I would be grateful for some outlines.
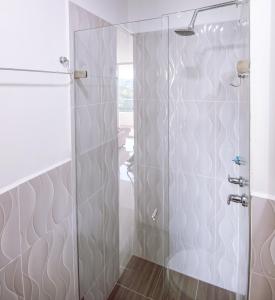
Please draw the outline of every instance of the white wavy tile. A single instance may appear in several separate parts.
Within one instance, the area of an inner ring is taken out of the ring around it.
[[[97,104],[90,106],[83,106],[76,108],[76,152],[79,157],[83,153],[90,151],[98,147],[102,144],[103,134],[102,126],[101,124],[103,116],[102,104]]]
[[[77,86],[76,95],[77,114],[76,127],[77,147],[76,151],[77,161],[77,189],[78,217],[79,226],[78,230],[79,248],[79,280],[81,297],[85,295],[85,299],[106,299],[118,278],[119,266],[118,254],[119,240],[118,231],[119,227],[118,218],[118,154],[117,131],[117,86],[116,71],[117,67],[116,42],[116,27],[107,27],[76,33],[76,67],[88,70],[89,78]]]
[[[116,138],[117,136],[118,127],[117,112],[117,103],[118,102],[115,101],[111,102],[107,102],[102,105],[103,115],[101,121],[101,125],[103,133],[102,134],[102,144],[107,143]]]
[[[19,222],[19,216],[18,199],[17,188],[11,191],[4,194],[0,195],[0,269],[6,265],[20,254],[20,245]]]
[[[135,106],[137,114],[136,115],[136,123],[138,135],[136,139],[136,158],[139,164],[159,168],[165,168],[167,163],[168,151],[168,104],[166,103],[154,101],[146,101],[140,100],[136,102]]]
[[[84,299],[87,300],[104,300],[108,297],[106,297],[105,289],[104,276],[104,271],[99,277],[93,284],[89,291],[85,294]]]
[[[238,107],[237,103],[227,103],[217,103],[216,114],[217,118],[216,131],[217,131],[216,136],[216,177],[222,180],[226,179],[228,175],[233,176],[238,176],[238,168],[232,161],[239,152],[239,130],[238,111]]]
[[[87,77],[89,78],[75,81],[75,107],[80,107],[89,105],[98,104],[101,102],[102,88],[102,81],[101,77]]]
[[[223,181],[217,180],[216,183],[216,250],[215,252],[217,257],[216,264],[216,279],[215,281],[218,286],[237,292],[238,280],[238,271],[239,249],[239,216],[238,212],[240,207],[231,203],[230,207],[227,203],[228,194],[238,194],[238,189],[225,180]]]
[[[170,141],[176,143],[171,147],[174,147],[174,156],[170,155],[171,168],[180,172],[190,173],[200,175],[211,177],[215,176],[215,107],[215,103],[209,103],[187,102],[186,103],[176,102],[176,108],[173,123],[170,124],[170,131],[175,131],[177,133],[174,139]]]
[[[104,168],[103,160],[103,156],[102,152],[103,150],[102,146],[92,150],[82,155],[77,157],[77,203],[81,203],[88,199],[102,187],[103,181],[103,166]]]
[[[222,100],[237,100],[238,90],[229,85],[235,75],[235,67],[238,60],[243,59],[243,55],[246,44],[241,33],[241,26],[236,22],[225,22],[227,23],[212,24],[196,26],[196,30],[197,34],[186,39],[176,35],[173,30],[170,33],[170,72],[171,83],[170,96],[172,99],[185,100]]]
[[[70,24],[70,28],[73,32],[77,30],[81,30],[89,28],[96,28],[101,26],[108,25],[108,23],[101,18],[100,18],[88,11],[72,2],[69,2],[69,8]]]
[[[167,102],[168,96],[168,64],[167,60],[168,54],[168,35],[161,31],[157,32],[137,33],[134,38],[134,61],[135,83],[135,98],[139,100],[160,101]]]
[[[215,213],[215,199],[214,180],[197,176],[193,176],[176,173],[175,178],[177,188],[175,197],[170,202],[170,223],[169,227],[170,239],[170,263],[171,267],[188,275],[198,277],[205,281],[211,281],[214,277],[214,264],[215,238],[215,218],[212,217]]]
[[[0,271],[0,295],[1,299],[6,300],[23,300],[23,289],[22,278],[21,263],[21,259],[19,256]]]
[[[119,277],[119,220],[118,185],[118,179],[117,175],[114,177],[109,177],[104,186],[104,272],[106,295],[110,294],[113,288]],[[115,169],[118,170],[117,162]]]
[[[104,214],[103,210],[104,206],[104,193],[102,188],[89,200],[80,205],[78,209],[78,243],[79,262],[80,290],[80,295],[82,296],[86,294],[102,272],[104,267],[104,233]]]
[[[169,46],[170,78],[170,92],[169,107],[164,100],[161,105],[156,102],[162,99],[163,91],[158,84],[158,76],[163,74],[160,65],[166,55],[158,55],[157,49],[161,42],[160,32],[139,34],[135,35],[134,44],[135,87],[135,108],[136,160],[138,164],[135,175],[138,220],[145,220],[146,208],[151,209],[151,205],[159,205],[159,184],[141,173],[141,165],[158,167],[162,166],[165,173],[165,162],[168,154],[164,148],[169,143],[169,231],[170,239],[169,260],[172,266],[178,271],[225,288],[243,292],[246,286],[246,280],[240,280],[247,262],[235,258],[247,252],[247,240],[239,240],[239,236],[247,234],[247,227],[242,225],[240,218],[245,222],[247,214],[239,209],[236,211],[226,204],[228,194],[238,192],[226,182],[229,173],[232,177],[240,172],[231,161],[238,154],[247,156],[246,139],[242,144],[240,138],[248,134],[247,123],[242,114],[250,109],[245,102],[239,110],[238,103],[239,96],[246,100],[248,84],[241,91],[229,85],[236,74],[236,61],[246,58],[248,46],[247,42],[248,30],[237,22],[226,22],[224,23],[203,25],[196,28],[196,35],[187,39],[176,35],[171,29]],[[146,228],[146,224],[140,224],[136,241],[136,252],[144,254],[148,244],[150,249],[160,248],[159,233],[154,234],[150,227]],[[169,119],[169,132],[164,130],[168,124]],[[146,234],[152,231],[151,240]],[[166,132],[170,134],[168,142]],[[169,111],[169,117],[164,116]],[[232,250],[232,257],[228,254]],[[241,229],[235,225],[240,224]]]

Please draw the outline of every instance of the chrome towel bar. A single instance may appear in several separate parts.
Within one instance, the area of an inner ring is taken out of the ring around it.
[[[72,75],[73,73],[74,72],[53,71],[47,70],[31,69],[27,69],[21,68],[23,69],[17,68],[10,68],[0,67],[0,71],[11,71],[28,72],[41,73],[58,74]]]

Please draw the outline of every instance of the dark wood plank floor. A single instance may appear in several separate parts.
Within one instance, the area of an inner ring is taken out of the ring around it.
[[[108,299],[109,300],[178,300],[235,300],[236,296],[234,293],[214,286],[171,270],[168,270],[158,265],[133,255],[128,264]]]

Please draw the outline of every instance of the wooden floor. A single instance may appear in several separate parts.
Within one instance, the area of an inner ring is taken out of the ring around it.
[[[154,300],[236,300],[236,295],[231,292],[211,285],[192,278],[170,270],[167,270],[158,265],[135,256],[133,256],[127,266],[113,290],[108,300],[143,300],[147,299]]]

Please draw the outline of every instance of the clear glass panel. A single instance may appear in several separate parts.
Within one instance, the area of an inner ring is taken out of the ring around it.
[[[88,78],[75,80],[75,118],[76,156],[78,240],[79,272],[80,299],[107,299],[111,293],[132,300],[138,293],[151,298],[157,284],[162,285],[158,279],[163,273],[168,254],[168,96],[168,17],[165,18],[98,28],[75,32],[75,70],[87,70]]]
[[[170,173],[169,196],[169,259],[167,264],[170,275],[170,292],[180,294],[191,293],[191,299],[197,295],[197,299],[208,299],[209,295],[214,299],[241,299],[247,297],[249,250],[249,208],[236,203],[227,204],[229,195],[249,195],[249,185],[241,187],[228,182],[228,175],[235,178],[241,176],[249,181],[249,78],[238,79],[237,67],[238,61],[249,60],[249,39],[248,6],[237,8],[234,6],[202,13],[197,20],[195,28],[195,35],[183,36],[175,33],[175,28],[187,28],[194,11],[170,15],[169,57],[170,63],[170,94],[169,169]],[[242,161],[240,166],[232,161],[239,156]],[[232,21],[225,21],[225,14]],[[187,281],[187,285],[182,284]]]
[[[249,252],[249,209],[236,203],[227,204],[228,195],[249,195],[249,102],[249,79],[246,75],[240,80],[237,70],[237,62],[249,60],[249,5],[230,7],[204,13],[196,20],[195,35],[186,37],[175,34],[174,29],[188,26],[193,10],[157,19],[84,30],[75,33],[75,70],[88,70],[88,77],[75,81],[76,156],[79,275],[80,297],[86,299],[108,299],[110,294],[125,299],[134,299],[139,295],[155,300],[180,299],[222,299],[243,299],[247,296]],[[248,181],[241,187],[228,182],[228,175],[235,178],[243,177]],[[240,165],[233,162],[235,158],[240,158]]]

